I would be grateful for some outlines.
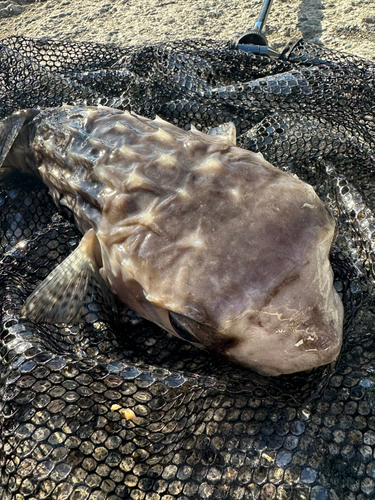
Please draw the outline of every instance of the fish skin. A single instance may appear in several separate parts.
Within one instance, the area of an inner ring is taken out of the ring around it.
[[[195,345],[217,351],[233,361],[267,375],[276,375],[309,369],[335,360],[340,350],[342,339],[343,307],[333,285],[333,275],[328,258],[335,231],[334,221],[311,187],[270,165],[261,155],[234,147],[230,136],[207,135],[195,130],[187,132],[158,118],[151,120],[110,108],[77,106],[23,111],[12,116],[12,143],[5,154],[4,167],[37,173],[48,187],[54,201],[71,211],[84,237],[78,251],[86,250],[83,262],[91,262],[96,284],[103,280],[118,297],[139,315],[178,335],[170,321],[168,311],[196,338]],[[80,305],[77,297],[88,290],[75,287],[75,279],[67,279],[63,262],[55,272],[51,285],[37,288],[25,304],[24,312],[31,320],[52,322],[76,318]],[[47,304],[51,298],[55,314],[41,316],[37,305],[42,291]],[[68,297],[63,308],[58,306],[63,294]],[[52,283],[60,292],[53,295]],[[70,257],[73,264],[77,254]]]

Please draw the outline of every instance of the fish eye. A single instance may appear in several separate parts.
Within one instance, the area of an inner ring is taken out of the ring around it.
[[[198,339],[194,336],[193,331],[193,327],[196,322],[180,314],[169,311],[169,319],[172,326],[176,334],[184,340],[195,343],[199,343]]]

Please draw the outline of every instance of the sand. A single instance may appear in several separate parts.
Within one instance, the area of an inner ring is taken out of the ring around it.
[[[56,39],[109,42],[125,46],[136,44],[151,43],[168,39],[203,38],[228,39],[238,32],[243,32],[254,25],[262,4],[260,0],[79,0],[51,0],[45,1],[21,0],[0,1],[0,38],[14,34],[33,37],[48,37]],[[270,43],[275,49],[280,49],[293,37],[303,37],[309,41],[323,44],[328,47],[359,55],[366,58],[375,59],[375,0],[352,1],[347,0],[324,1],[320,0],[274,0],[268,20],[266,33]]]

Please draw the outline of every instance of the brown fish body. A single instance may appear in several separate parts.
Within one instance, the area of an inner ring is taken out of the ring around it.
[[[65,274],[99,276],[118,297],[138,314],[197,345],[218,351],[234,361],[268,375],[275,375],[308,369],[331,362],[337,357],[342,341],[343,307],[333,285],[333,275],[328,257],[335,230],[333,219],[310,186],[270,165],[261,155],[235,147],[227,136],[202,134],[196,130],[184,131],[158,118],[151,120],[114,109],[65,106],[39,112],[25,124],[10,150],[4,165],[38,172],[56,201],[72,211],[84,237],[75,259],[73,253],[65,267]],[[45,300],[40,307],[41,291],[37,289],[26,303],[26,315],[40,321],[72,320],[76,313],[77,293],[73,295],[66,310],[61,310],[55,296],[51,308]],[[54,282],[66,282],[63,263],[41,289],[46,298]]]

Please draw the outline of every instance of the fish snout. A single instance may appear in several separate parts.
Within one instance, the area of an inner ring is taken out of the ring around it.
[[[222,353],[231,361],[256,371],[262,375],[275,376],[309,370],[335,361],[339,355],[342,344],[342,334],[343,312],[340,299],[333,296],[333,302],[332,307],[324,310],[320,307],[311,308],[290,317],[286,317],[277,311],[258,312],[257,314],[248,314],[233,323],[228,334],[228,338],[234,339]]]

